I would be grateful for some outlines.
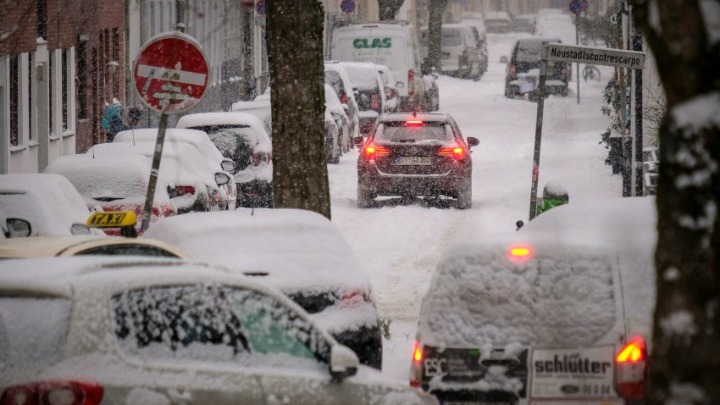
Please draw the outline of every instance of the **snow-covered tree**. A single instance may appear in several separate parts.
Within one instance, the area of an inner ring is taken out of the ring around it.
[[[316,0],[267,0],[267,42],[270,78],[271,97],[273,164],[274,169],[273,180],[274,206],[278,208],[299,208],[314,211],[330,218],[330,202],[328,176],[325,156],[323,64],[323,6]]]
[[[650,404],[720,404],[720,217],[717,212],[720,200],[720,80],[716,70],[720,64],[720,2],[716,0],[634,0],[633,15],[644,32],[645,38],[656,59],[657,68],[665,91],[667,108],[659,133],[660,164],[657,198],[659,236],[656,253],[657,292],[650,373]]]

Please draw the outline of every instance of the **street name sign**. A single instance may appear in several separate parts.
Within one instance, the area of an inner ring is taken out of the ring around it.
[[[173,31],[155,36],[143,46],[135,62],[133,71],[135,88],[141,100],[149,107],[158,112],[168,114],[177,114],[189,110],[199,103],[204,94],[208,84],[208,64],[199,44],[191,37],[178,31]]]
[[[632,69],[643,69],[645,61],[645,54],[641,52],[620,50],[607,48],[584,47],[580,46],[573,46],[556,43],[547,43],[543,49],[542,58],[548,61],[560,61],[613,66]]]

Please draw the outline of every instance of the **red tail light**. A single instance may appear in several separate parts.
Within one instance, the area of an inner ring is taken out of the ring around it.
[[[361,290],[359,289],[354,289],[345,292],[342,296],[340,300],[342,305],[349,306],[354,306],[359,304],[363,302],[370,302],[369,295]]]
[[[615,360],[615,383],[618,394],[625,399],[636,400],[643,399],[645,394],[645,383],[647,375],[647,351],[645,341],[642,337],[636,336],[631,339],[617,354]]]
[[[423,125],[425,123],[421,120],[409,120],[405,121],[405,126],[412,127],[418,127]]]
[[[508,65],[507,72],[508,76],[512,78],[515,78],[517,73],[516,67],[513,65]]]
[[[69,381],[52,381],[48,382],[34,383],[10,387],[4,390],[0,399],[0,405],[99,405],[104,395],[104,390],[103,386],[91,382]]]
[[[408,91],[408,95],[413,97],[414,93],[414,71],[412,70],[408,70],[408,87],[407,85]]]
[[[372,94],[370,103],[371,109],[379,111],[381,107],[380,104],[380,98],[379,94]]]
[[[383,156],[388,156],[390,155],[390,151],[386,148],[381,146],[373,145],[369,145],[365,147],[364,152],[366,158],[370,158],[370,159]]]
[[[451,157],[455,160],[460,160],[466,157],[466,152],[464,148],[460,146],[456,145],[451,147],[445,147],[441,148],[437,155],[442,156]]]
[[[420,387],[422,380],[422,372],[423,352],[423,348],[416,339],[413,344],[412,358],[410,374],[410,386],[415,387]]]
[[[251,158],[253,166],[258,166],[262,164],[267,164],[270,162],[271,158],[269,154],[262,152],[257,152],[253,154]]]
[[[342,93],[341,97],[340,98],[340,102],[343,104],[348,104],[348,98],[346,93]]]
[[[177,194],[177,196],[190,195],[194,195],[195,193],[195,187],[193,186],[176,186],[175,190]]]

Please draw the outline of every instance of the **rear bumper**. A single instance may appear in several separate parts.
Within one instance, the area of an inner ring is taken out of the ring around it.
[[[419,196],[444,196],[457,197],[457,192],[468,185],[471,178],[470,166],[464,167],[459,165],[445,174],[433,175],[389,174],[380,173],[374,163],[369,162],[362,164],[358,163],[358,178],[359,184],[368,188],[374,196],[402,196],[406,195]]]

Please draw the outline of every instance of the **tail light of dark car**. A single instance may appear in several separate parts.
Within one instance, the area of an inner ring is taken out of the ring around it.
[[[408,94],[409,96],[413,96],[415,91],[414,90],[414,78],[415,74],[414,70],[410,69],[412,70],[408,70]]]
[[[362,156],[367,160],[374,159],[378,157],[388,156],[391,154],[390,150],[382,146],[374,144],[370,144],[365,146],[362,152]]]
[[[101,403],[104,395],[104,387],[96,383],[83,381],[46,381],[9,387],[4,390],[0,399],[0,405],[96,405]]]
[[[340,97],[340,102],[345,105],[349,104],[348,103],[348,98],[346,93],[344,92],[343,92]]]
[[[180,186],[176,186],[173,188],[169,188],[169,192],[170,198],[187,195],[194,195],[195,193],[195,187],[193,186],[181,185]]]
[[[636,336],[628,341],[628,342],[618,353],[615,358],[615,382],[616,390],[621,397],[628,400],[642,400],[645,394],[645,384],[648,370],[647,361],[648,356],[645,341],[642,337]]]
[[[439,156],[450,157],[455,161],[459,161],[463,160],[467,158],[467,152],[463,146],[457,145],[452,146],[447,146],[440,149],[438,153]]]
[[[422,382],[423,366],[422,362],[424,357],[423,351],[423,347],[416,339],[413,344],[413,345],[410,374],[410,386],[417,388],[421,387]]]

